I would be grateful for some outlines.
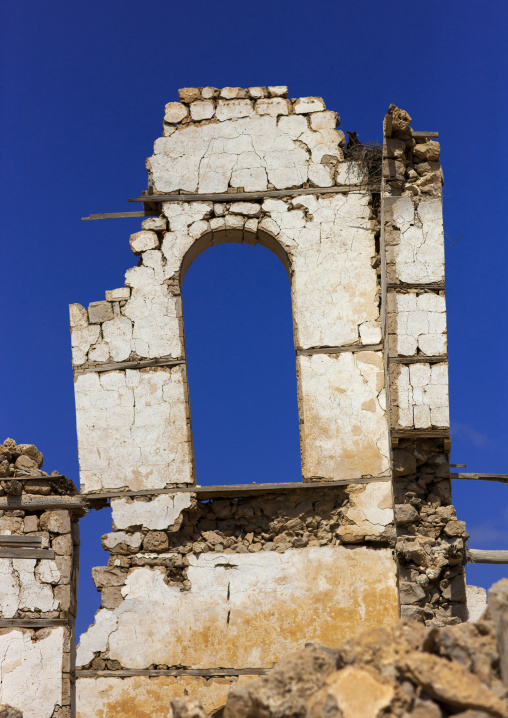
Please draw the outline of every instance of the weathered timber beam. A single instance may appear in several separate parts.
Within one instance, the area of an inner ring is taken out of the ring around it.
[[[112,218],[113,219],[122,218],[126,218],[149,217],[158,216],[159,212],[141,211],[132,211],[128,212],[109,213],[97,214],[92,214],[87,217],[82,217],[82,221],[96,220]]]
[[[412,137],[415,138],[438,138],[439,136],[439,132],[433,131],[435,132],[414,131],[412,131]]]
[[[427,356],[419,355],[411,357],[400,356],[392,357],[388,357],[388,361],[392,364],[396,363],[401,364],[429,363],[442,363],[448,361],[448,355],[436,356]]]
[[[0,510],[25,510],[30,511],[37,510],[60,509],[86,509],[90,504],[79,495],[67,496],[31,496],[23,495],[21,496],[0,496]]]
[[[227,193],[201,194],[180,194],[142,195],[136,198],[129,198],[127,202],[154,202],[158,203],[163,202],[189,202],[200,201],[229,202],[255,200],[261,200],[265,198],[335,193],[364,192],[380,192],[380,185],[366,184],[360,185],[340,185],[329,187],[315,187],[281,190],[270,190],[255,192]]]
[[[154,359],[107,363],[90,366],[85,368],[75,367],[74,372],[75,375],[94,372],[96,373],[127,369],[139,369],[153,367],[175,366],[177,365],[186,364],[185,359],[178,358],[180,359],[166,359],[162,360],[158,359]]]
[[[445,290],[445,284],[431,284],[409,283],[387,283],[387,289],[396,290],[412,289],[429,290]]]
[[[28,619],[13,618],[11,619],[0,619],[0,628],[12,627],[29,628],[40,628],[60,626],[65,626],[69,624],[69,619],[65,618],[47,619],[32,618]]]
[[[305,349],[300,349],[296,351],[296,356],[308,356],[318,354],[335,354],[345,352],[379,351],[383,348],[383,344],[377,344],[375,345],[352,345],[341,347],[317,347]]]
[[[392,430],[391,433],[392,437],[399,438],[450,438],[450,434],[448,429],[406,429],[402,430]]]
[[[467,551],[467,558],[469,563],[498,564],[508,564],[508,550],[491,550],[469,549]]]
[[[162,676],[187,676],[208,677],[254,675],[265,675],[268,669],[262,668],[242,669],[218,668],[216,669],[130,669],[108,670],[78,669],[75,672],[76,678],[97,677],[122,678],[140,676],[149,676],[153,677]]]
[[[246,495],[288,492],[296,490],[313,490],[321,488],[331,488],[356,484],[363,484],[377,482],[389,482],[391,477],[380,477],[378,478],[367,478],[340,480],[329,482],[320,481],[276,483],[272,484],[247,484],[208,486],[183,486],[164,489],[150,489],[134,491],[110,491],[99,493],[82,494],[82,498],[95,499],[133,497],[137,496],[182,493],[193,493],[199,498],[216,498],[222,496],[227,496],[232,498]]]
[[[30,559],[55,559],[55,554],[54,550],[50,549],[20,548],[13,548],[0,548],[0,558]]]
[[[451,473],[450,475],[451,479],[472,480],[490,481],[503,483],[508,485],[508,475],[500,474],[467,473],[457,472],[459,473]]]
[[[10,546],[19,547],[26,547],[31,548],[40,547],[42,543],[42,536],[30,536],[8,535],[0,535],[0,547]]]

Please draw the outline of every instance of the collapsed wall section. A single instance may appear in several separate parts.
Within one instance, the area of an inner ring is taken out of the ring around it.
[[[154,716],[166,715],[162,698],[179,696],[185,690],[204,699],[208,706],[224,700],[229,688],[265,671],[285,653],[310,641],[335,644],[356,633],[360,627],[393,622],[399,616],[393,548],[394,534],[390,481],[373,481],[362,484],[274,491],[260,488],[237,498],[222,494],[205,502],[192,493],[112,499],[114,531],[103,536],[103,546],[112,554],[107,566],[94,569],[94,579],[103,600],[94,624],[81,638],[77,661],[78,715],[82,718],[124,710],[124,715],[136,715],[142,710]]]
[[[79,531],[76,512],[62,508],[47,508],[77,491],[73,483],[59,474],[50,476],[41,471],[43,455],[33,445],[19,444],[8,438],[0,448],[0,465],[3,476],[0,493],[0,704],[6,704],[22,712],[24,718],[71,718],[74,714],[74,670],[75,648],[74,624],[76,615],[79,551]]]
[[[458,521],[452,504],[449,457],[450,451],[444,255],[444,237],[442,221],[442,178],[439,143],[411,130],[409,114],[392,105],[384,121],[382,210],[382,240],[385,302],[384,333],[389,384],[389,408],[393,454],[393,483],[399,569],[401,613],[432,625],[446,625],[467,619],[464,564],[466,531],[464,522]]]

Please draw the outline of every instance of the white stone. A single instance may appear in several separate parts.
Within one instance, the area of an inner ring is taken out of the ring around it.
[[[91,346],[95,344],[100,334],[100,325],[92,324],[82,328],[71,328],[71,340],[73,363],[74,365],[78,366],[86,362],[87,358],[87,354]]]
[[[367,178],[366,170],[356,161],[343,161],[338,165],[336,173],[335,180],[338,185],[357,185],[366,182]]]
[[[109,352],[113,361],[117,362],[126,361],[130,356],[131,352],[133,328],[131,320],[124,316],[120,316],[101,325],[104,339],[108,344]]]
[[[298,139],[302,134],[308,130],[308,125],[306,117],[292,115],[288,117],[281,117],[278,123],[278,128],[292,139]]]
[[[287,97],[288,93],[288,87],[286,86],[268,86],[268,91],[271,97]]]
[[[191,493],[186,493],[160,495],[148,502],[117,498],[111,499],[113,522],[117,529],[126,529],[141,525],[146,528],[154,530],[166,529],[174,525],[184,509],[191,506]]]
[[[61,626],[48,630],[44,637],[30,630],[14,629],[0,635],[0,662],[1,670],[0,693],[0,704],[6,704],[21,711],[24,718],[51,718],[57,705],[62,703],[62,669],[64,630]]]
[[[259,215],[261,210],[261,205],[257,203],[243,202],[236,202],[232,204],[230,210],[232,213],[246,215],[248,216]]]
[[[178,123],[188,116],[188,108],[184,105],[178,102],[171,102],[166,104],[165,109],[164,121],[170,123]]]
[[[110,357],[110,354],[108,344],[103,342],[90,349],[88,356],[88,360],[93,363],[102,363],[108,361]]]
[[[288,100],[276,97],[274,98],[258,100],[255,105],[255,110],[258,114],[263,115],[277,116],[284,115],[288,115],[289,113]]]
[[[59,583],[61,576],[55,561],[51,560],[45,560],[41,561],[35,571],[36,576],[41,582],[50,584],[55,585]]]
[[[135,255],[138,255],[148,250],[159,248],[159,241],[156,233],[151,231],[140,231],[130,236],[129,242],[132,250]]]
[[[129,300],[131,291],[129,287],[123,287],[118,289],[110,290],[105,291],[105,297],[107,301],[111,302]]]
[[[372,549],[364,547],[322,546],[276,552],[259,552],[255,554],[214,554],[189,555],[188,578],[192,587],[184,592],[166,583],[163,567],[130,569],[123,591],[124,601],[111,612],[118,624],[111,621],[106,630],[101,629],[96,641],[92,636],[93,627],[82,637],[78,651],[78,665],[86,665],[95,651],[108,649],[110,658],[119,661],[126,668],[141,668],[151,664],[184,665],[193,668],[208,668],[211,654],[216,665],[237,668],[257,666],[269,667],[282,656],[309,641],[322,644],[339,645],[361,624],[364,629],[396,621],[398,612],[395,563],[389,549]],[[316,621],[316,605],[320,606],[320,620]]]
[[[219,100],[216,110],[216,117],[221,121],[235,119],[245,117],[253,113],[253,106],[251,101],[246,99]]]
[[[339,123],[338,116],[336,112],[330,111],[323,111],[321,112],[316,112],[310,115],[310,125],[313,130],[331,129],[335,129]]]
[[[487,590],[481,587],[470,585],[466,585],[466,601],[468,613],[468,622],[475,622],[480,620],[487,607]]]
[[[60,603],[54,599],[50,582],[43,583],[36,578],[35,571],[36,559],[0,559],[0,610],[5,618],[12,618],[19,609],[46,612],[56,610]]]
[[[223,87],[220,92],[220,97],[229,100],[237,98],[241,92],[242,88],[238,87]]]
[[[309,113],[313,113],[322,111],[326,110],[326,106],[322,98],[316,97],[304,97],[296,100],[294,104],[294,112],[297,114]]]
[[[81,329],[87,327],[88,323],[88,314],[86,308],[79,304],[69,304],[70,322],[71,328]]]
[[[348,523],[342,523],[338,532],[340,536],[346,535],[361,538],[367,536],[372,537],[380,535],[383,531],[394,519],[392,496],[390,482],[375,482],[364,485],[360,485],[349,489],[349,502],[343,515],[348,519]]]
[[[211,100],[195,101],[190,106],[190,112],[192,120],[196,121],[200,121],[212,118],[214,114],[215,109],[214,104]]]
[[[375,345],[381,343],[382,337],[381,328],[379,324],[374,321],[366,321],[359,325],[359,331],[361,343],[364,345]]]
[[[248,90],[249,96],[254,99],[259,99],[267,96],[267,88],[263,87],[249,87]]]
[[[115,531],[104,535],[102,538],[103,547],[108,550],[115,548],[120,543],[124,544],[136,550],[140,548],[142,542],[143,536],[141,533],[128,534],[123,531]]]

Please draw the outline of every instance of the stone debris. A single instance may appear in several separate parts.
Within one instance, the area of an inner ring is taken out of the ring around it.
[[[337,648],[332,649],[311,644],[279,661],[268,674],[230,692],[224,710],[225,718],[371,718],[444,718],[451,715],[463,718],[506,718],[508,714],[508,688],[501,680],[498,629],[490,608],[479,622],[439,629],[435,628],[426,629],[410,619],[402,619],[399,623],[364,632]],[[504,579],[490,590],[491,605],[502,605],[507,612],[508,580]],[[199,705],[190,697],[188,710],[199,711]],[[185,706],[180,702],[179,709],[184,715]],[[508,630],[504,624],[505,639]]]
[[[0,495],[17,495],[28,494],[45,496],[50,495],[72,495],[77,493],[77,489],[72,481],[60,475],[59,471],[53,471],[51,475],[46,472],[42,471],[43,461],[43,454],[32,444],[17,444],[13,439],[7,438],[0,446]]]

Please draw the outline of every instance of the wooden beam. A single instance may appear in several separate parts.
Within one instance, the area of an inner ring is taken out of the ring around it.
[[[148,211],[133,211],[131,212],[105,213],[101,214],[92,214],[87,217],[82,217],[82,221],[106,219],[113,218],[111,219],[124,218],[151,217],[160,215],[158,212]]]
[[[448,429],[406,429],[402,430],[392,430],[391,433],[393,437],[398,438],[450,438],[449,431]]]
[[[84,509],[88,507],[88,502],[79,495],[69,496],[48,496],[28,495],[24,494],[20,496],[0,496],[0,510],[25,510],[29,511],[55,509],[65,509],[69,510],[78,509]]]
[[[0,548],[0,558],[29,559],[55,559],[55,554],[54,550],[48,549],[20,548]]]
[[[412,134],[413,138],[439,138],[439,132],[434,131],[434,132],[412,131]]]
[[[469,563],[496,564],[508,564],[508,550],[491,550],[469,549],[467,551],[467,559]]]
[[[65,626],[69,624],[69,619],[65,618],[47,619],[32,618],[28,619],[13,618],[11,619],[0,619],[0,628],[12,627],[27,628],[40,628],[60,626]]]
[[[388,358],[389,363],[394,364],[405,364],[428,363],[439,363],[448,362],[448,355],[440,356],[429,356],[417,355],[419,356],[407,357],[403,356],[389,357]]]
[[[173,676],[222,677],[249,675],[262,675],[266,674],[268,669],[262,668],[242,669],[224,668],[210,669],[130,669],[108,670],[76,669],[75,674],[77,678],[97,677],[122,678],[140,676],[147,676],[151,677],[164,676]]]
[[[415,289],[424,291],[427,290],[434,290],[445,291],[445,284],[436,284],[398,283],[387,283],[387,289],[398,290],[411,289]]]
[[[379,351],[383,349],[383,344],[378,344],[376,345],[352,345],[341,347],[318,347],[306,349],[300,349],[296,351],[296,356],[309,356],[317,354],[335,354],[345,352]]]
[[[270,190],[255,192],[200,194],[196,193],[192,194],[142,195],[136,198],[131,198],[126,201],[130,202],[153,202],[157,203],[166,202],[192,202],[197,201],[228,202],[262,200],[266,198],[306,195],[343,193],[356,192],[380,192],[380,185],[358,184],[360,185],[341,185],[329,187],[313,187],[296,189],[278,190]]]
[[[459,473],[451,473],[450,475],[451,479],[472,480],[490,481],[503,483],[508,485],[508,475],[500,474],[467,473],[457,472]]]
[[[97,373],[117,370],[132,369],[138,369],[151,367],[174,366],[184,364],[186,363],[185,359],[150,359],[146,360],[142,360],[119,362],[113,362],[95,365],[90,367],[83,368],[75,367],[74,372],[75,375],[87,373]]]
[[[317,490],[321,488],[335,488],[355,484],[362,484],[391,481],[391,477],[380,477],[378,478],[354,478],[330,482],[322,481],[277,483],[269,484],[247,484],[208,486],[182,486],[163,489],[150,489],[134,491],[109,491],[98,493],[82,494],[83,498],[93,499],[122,498],[141,496],[153,496],[163,494],[186,493],[193,493],[199,498],[209,499],[225,496],[233,498],[250,495],[291,492],[297,490]]]
[[[8,535],[0,535],[0,547],[8,546],[21,547],[30,547],[28,548],[40,547],[42,543],[42,536],[30,536]]]

